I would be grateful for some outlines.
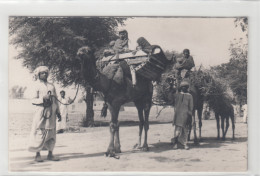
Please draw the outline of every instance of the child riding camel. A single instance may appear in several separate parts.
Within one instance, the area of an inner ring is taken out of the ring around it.
[[[177,72],[177,75],[176,75],[178,82],[179,82],[185,78],[189,78],[190,74],[192,68],[195,67],[194,61],[192,56],[190,56],[190,52],[189,49],[184,49],[183,52],[183,57],[177,58],[176,63],[174,67],[174,68]]]
[[[119,39],[116,40],[114,45],[113,48],[116,54],[117,53],[121,53],[129,51],[128,40],[129,40],[128,37],[128,32],[126,30],[122,30],[120,31],[119,32]]]

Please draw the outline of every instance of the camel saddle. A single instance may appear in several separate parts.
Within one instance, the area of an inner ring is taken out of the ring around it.
[[[169,64],[170,60],[167,59],[162,50],[159,46],[155,45],[152,45],[150,50],[149,52],[140,50],[134,52],[130,52],[113,55],[105,57],[104,57],[98,61],[97,65],[102,65],[102,72],[108,73],[108,68],[107,68],[110,64],[110,67],[115,67],[115,64],[119,63],[121,61],[125,61],[130,68],[132,77],[133,85],[136,81],[135,74],[142,76],[152,81],[154,81],[158,80],[168,64]],[[125,72],[120,70],[118,74],[122,72]]]

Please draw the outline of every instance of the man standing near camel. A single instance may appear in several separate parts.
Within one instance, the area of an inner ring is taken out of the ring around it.
[[[185,80],[181,82],[180,87],[180,92],[177,93],[175,99],[175,106],[174,111],[173,126],[175,127],[174,132],[174,136],[171,141],[172,141],[173,145],[173,149],[178,149],[178,143],[179,143],[184,146],[184,147],[187,151],[189,148],[187,144],[188,135],[189,127],[188,125],[190,121],[190,120],[192,120],[193,98],[192,96],[189,92],[188,94],[189,83]]]
[[[40,155],[40,151],[44,150],[48,150],[47,160],[58,161],[59,159],[53,156],[53,151],[56,141],[56,115],[60,120],[61,118],[56,92],[54,85],[48,82],[47,80],[49,73],[49,69],[45,66],[39,66],[34,72],[36,81],[35,86],[32,103],[34,106],[35,111],[33,119],[28,150],[36,153],[35,160],[37,162],[42,162],[43,160]]]
[[[69,119],[68,118],[68,108],[66,104],[70,103],[70,98],[65,98],[65,91],[63,90],[59,92],[61,97],[59,101],[60,101],[59,106],[61,116],[61,120],[58,119],[56,123],[56,127],[57,133],[63,133],[66,129],[67,123]]]

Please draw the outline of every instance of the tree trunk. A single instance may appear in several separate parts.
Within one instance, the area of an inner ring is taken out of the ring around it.
[[[91,87],[87,86],[86,89],[86,99],[83,100],[86,102],[86,116],[84,120],[83,126],[86,127],[93,127],[94,125],[94,117],[93,102],[94,102],[93,89]]]

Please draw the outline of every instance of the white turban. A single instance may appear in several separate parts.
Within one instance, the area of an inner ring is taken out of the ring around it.
[[[47,72],[49,76],[49,71],[48,67],[44,66],[41,66],[37,67],[34,71],[34,77],[36,81],[39,77],[39,73],[43,72]]]

